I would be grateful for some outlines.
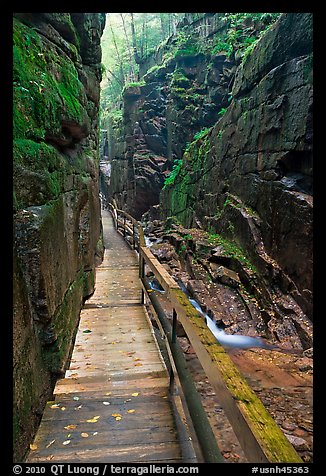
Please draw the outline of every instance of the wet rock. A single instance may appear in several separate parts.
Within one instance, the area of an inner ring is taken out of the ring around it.
[[[305,450],[309,450],[309,444],[303,438],[299,437],[289,434],[285,433],[286,438],[287,438],[297,451],[298,450],[302,451]]]
[[[291,431],[295,430],[297,427],[298,426],[294,423],[287,420],[283,421],[285,422],[282,422],[281,426],[286,430]]]
[[[171,244],[167,243],[161,243],[157,244],[153,244],[151,247],[151,251],[160,261],[164,262],[168,262],[172,260],[177,260],[178,256],[176,253],[175,249]]]
[[[219,266],[213,271],[212,275],[214,280],[218,280],[222,283],[232,287],[238,287],[241,283],[238,274],[231,270],[223,266]]]
[[[309,349],[304,350],[303,354],[307,357],[309,358],[313,358],[313,348],[309,348]]]

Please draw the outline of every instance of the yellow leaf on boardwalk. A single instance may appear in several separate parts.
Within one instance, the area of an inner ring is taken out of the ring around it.
[[[132,393],[132,396],[135,397],[139,395],[139,392],[136,392]]]
[[[34,451],[38,449],[38,446],[35,444],[30,444],[30,448],[33,452]]]
[[[89,434],[84,432],[80,434],[82,435],[81,436],[84,438],[90,437],[89,436]]]
[[[91,419],[86,420],[87,422],[94,423],[98,422],[98,419],[101,417],[99,416],[95,416]]]
[[[66,426],[65,425],[64,429],[69,430],[76,429],[77,425],[71,424]]]
[[[135,409],[131,409],[126,412],[128,413],[134,413],[135,411]]]
[[[114,413],[110,415],[113,417],[121,417],[121,414],[117,413]]]

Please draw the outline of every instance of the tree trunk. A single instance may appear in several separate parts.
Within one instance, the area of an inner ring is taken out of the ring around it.
[[[111,22],[110,23],[109,15],[107,15],[111,33],[117,56],[119,63],[119,68],[121,79],[121,80],[120,84],[124,85],[125,83],[125,76],[123,68],[123,64],[121,58],[114,33]],[[117,78],[116,76],[113,77]]]
[[[138,64],[142,63],[141,62],[141,59],[138,53],[136,40],[136,36],[135,29],[133,13],[130,13],[131,21],[132,40],[134,53],[135,62]]]
[[[123,26],[125,36],[126,40],[127,47],[130,65],[130,69],[131,81],[135,81],[134,62],[132,55],[131,47],[129,39],[127,33],[125,22],[125,20],[122,13],[120,13],[121,18]]]

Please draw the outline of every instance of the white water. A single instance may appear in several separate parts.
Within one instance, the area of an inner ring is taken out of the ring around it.
[[[207,326],[211,331],[220,344],[228,348],[237,348],[246,349],[256,347],[271,349],[275,347],[267,344],[261,339],[259,338],[236,334],[226,334],[224,330],[220,329],[212,319],[204,312],[199,304],[195,299],[189,298],[190,303],[194,306],[196,310],[204,316]]]
[[[266,343],[260,338],[237,334],[229,334],[225,333],[223,329],[219,328],[210,316],[203,311],[199,303],[194,299],[188,297],[189,301],[198,312],[202,314],[204,318],[207,326],[213,334],[220,344],[227,348],[235,348],[244,349],[255,348],[276,349],[277,346],[270,345]],[[165,293],[164,291],[156,280],[150,280],[149,283],[152,290]],[[183,292],[188,296],[187,291],[183,284],[179,281],[179,285]]]

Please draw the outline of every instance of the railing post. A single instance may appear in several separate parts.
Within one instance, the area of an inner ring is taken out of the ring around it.
[[[142,282],[143,280],[144,282],[145,272],[145,261],[143,257],[141,255],[141,250],[139,253],[139,276]],[[142,286],[141,291],[141,304],[144,304],[145,302],[145,296],[144,291]]]
[[[123,235],[125,239],[126,236],[126,217],[124,214],[123,227]]]
[[[177,333],[177,313],[175,309],[173,307],[173,313],[172,328],[172,332],[171,341],[173,345],[176,341]]]
[[[135,249],[135,227],[134,222],[132,222],[132,226],[133,238],[133,249]]]

